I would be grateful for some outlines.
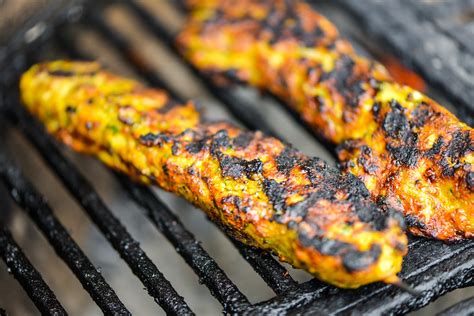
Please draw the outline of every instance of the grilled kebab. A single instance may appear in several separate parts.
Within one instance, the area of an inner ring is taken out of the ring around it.
[[[247,244],[271,251],[281,259],[299,268],[303,268],[322,280],[341,287],[353,288],[375,281],[396,282],[408,241],[401,226],[403,221],[396,211],[381,212],[372,201],[363,183],[351,174],[343,174],[320,159],[308,157],[287,144],[258,132],[245,131],[225,122],[204,122],[192,102],[180,104],[170,99],[164,91],[144,87],[138,83],[109,73],[93,62],[57,61],[35,65],[22,76],[20,86],[22,99],[28,110],[44,123],[48,131],[75,150],[96,156],[106,164],[145,184],[151,183],[185,198],[204,211],[234,237]]]
[[[325,140],[336,145],[340,166],[363,181],[377,204],[394,208],[403,212],[410,231],[415,234],[450,241],[474,237],[474,131],[433,100],[412,88],[396,83],[381,64],[359,56],[348,42],[340,37],[334,25],[302,1],[280,0],[188,0],[188,5],[193,9],[188,22],[178,38],[178,43],[184,55],[199,68],[224,84],[233,81],[245,82],[279,97]]]

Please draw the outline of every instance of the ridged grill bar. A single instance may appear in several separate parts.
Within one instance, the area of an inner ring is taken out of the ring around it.
[[[65,186],[84,209],[87,214],[117,251],[133,272],[145,286],[148,292],[163,309],[167,312],[181,314],[188,314],[192,313],[184,299],[179,295],[142,249],[137,241],[129,234],[127,230],[108,208],[91,185],[69,161],[65,159],[43,129],[32,117],[27,114],[20,104],[15,104],[11,107],[13,115],[18,122],[21,129],[46,162],[58,176]]]
[[[441,242],[418,238],[410,238],[409,253],[405,259],[401,278],[423,293],[416,298],[392,286],[378,283],[369,285],[356,290],[342,290],[314,279],[301,284],[292,279],[287,270],[268,253],[247,246],[230,238],[240,253],[276,294],[274,298],[256,304],[252,304],[172,212],[150,189],[132,182],[125,176],[116,173],[117,179],[128,194],[142,209],[152,223],[168,240],[228,313],[270,314],[283,314],[291,311],[297,314],[361,314],[365,313],[386,314],[402,314],[421,307],[450,290],[474,284],[474,244],[469,242],[447,245]],[[107,239],[145,286],[147,291],[168,314],[192,314],[191,309],[135,241],[124,226],[111,212],[91,185],[70,161],[66,159],[41,125],[22,108],[14,92],[17,82],[12,81],[0,91],[8,94],[9,115]],[[13,198],[27,213],[82,284],[85,289],[105,314],[125,314],[129,313],[118,297],[60,223],[42,197],[21,173],[0,152],[0,177],[7,186]],[[0,228],[0,255],[42,314],[67,314],[52,292],[15,242],[6,228]],[[165,89],[177,100],[183,99],[149,66],[137,47],[132,45],[105,21],[101,8],[88,2],[92,6],[85,13],[86,26],[102,35],[129,66],[150,85]],[[278,134],[252,105],[235,94],[231,87],[222,87],[213,83],[211,79],[188,63],[184,62],[204,85],[206,89],[249,129],[258,129],[272,135]],[[136,3],[126,1],[127,8],[136,15],[147,29],[173,51],[178,59],[182,59],[174,44],[174,37],[162,23]],[[72,58],[83,58],[75,43],[53,24],[49,24],[51,34],[54,29],[57,42]],[[444,311],[443,315],[454,313],[459,314],[472,312],[472,297]],[[34,42],[22,51],[36,59],[35,49],[39,47],[39,42]],[[16,76],[29,66],[30,60],[20,58],[21,66],[16,65]],[[297,114],[289,112],[303,125]],[[324,144],[332,152],[334,147]],[[0,315],[6,312],[0,308]]]
[[[25,178],[18,169],[8,162],[4,155],[0,153],[0,176],[16,203],[25,210],[54,248],[59,257],[63,259],[68,266],[74,273],[86,290],[104,313],[125,315],[130,314],[113,290],[106,282],[102,276],[74,241],[60,222],[54,215],[51,209],[44,199],[31,184]]]
[[[52,291],[42,278],[38,271],[34,268],[25,255],[13,239],[10,232],[6,228],[0,227],[0,255],[7,266],[10,272],[18,281],[27,293],[30,298],[41,313],[51,315],[67,315],[65,310]]]

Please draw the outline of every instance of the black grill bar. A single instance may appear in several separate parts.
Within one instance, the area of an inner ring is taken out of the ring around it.
[[[218,100],[240,121],[251,130],[259,130],[267,134],[283,140],[285,139],[269,125],[265,119],[259,112],[255,110],[253,106],[240,98],[236,98],[235,95],[231,89],[215,84],[209,76],[199,70],[191,64],[185,61],[184,63],[191,71],[203,84],[210,93]],[[125,1],[124,4],[126,4],[140,17],[140,21],[159,39],[178,56],[182,56],[174,43],[174,36],[158,21],[144,9],[133,1]]]
[[[223,306],[225,310],[231,312],[241,310],[250,304],[247,299],[220,268],[217,264],[201,246],[191,233],[187,230],[180,221],[159,198],[154,195],[149,188],[134,183],[125,176],[117,173],[117,177],[123,186],[133,199],[146,210],[146,214],[153,223],[167,238],[171,242],[178,252],[197,274],[202,283],[204,283]]]
[[[285,293],[298,287],[298,283],[291,277],[287,269],[277,262],[275,260],[270,253],[265,251],[248,246],[233,238],[229,238],[244,258],[262,278],[271,289],[278,295]]]
[[[39,123],[24,111],[20,103],[12,102],[11,112],[18,123],[21,129],[51,168],[57,175],[93,221],[135,274],[145,286],[148,292],[166,312],[178,314],[193,314],[185,301],[177,292],[140,247],[138,242],[132,238],[126,229],[107,207],[91,185],[69,161],[65,159]]]
[[[292,279],[287,270],[283,267],[274,259],[270,255],[236,241],[231,237],[227,235],[238,249],[247,261],[251,264],[254,269],[274,291],[275,293],[279,294],[284,292],[292,288],[298,284]],[[109,39],[112,45],[113,45],[120,51],[122,47],[116,44],[114,39],[118,39],[122,44],[126,43],[125,39],[121,38],[120,35],[113,31],[106,23],[97,21],[94,19],[97,24],[98,31],[103,31],[104,38]],[[126,59],[135,69],[141,66],[136,64],[136,59],[131,59],[129,55],[123,55]],[[73,50],[75,56],[82,56],[70,45],[68,45],[68,51]],[[149,82],[151,84],[159,88],[166,89],[165,87]],[[127,48],[127,50],[131,50],[131,48]]]
[[[116,295],[112,288],[108,285],[102,276],[84,254],[59,221],[54,215],[51,209],[44,199],[31,184],[24,177],[16,167],[14,167],[0,152],[0,176],[9,190],[12,197],[20,207],[25,210],[46,237],[57,253],[74,273],[86,290],[104,313],[127,315],[130,313]]]
[[[167,91],[172,98],[180,102],[184,101],[168,84],[168,83],[160,78],[154,71],[150,70],[141,54],[122,37],[105,23],[103,16],[99,15],[99,12],[94,11],[87,15],[85,21],[90,23],[100,31],[106,39],[113,43],[121,57],[133,64],[135,69],[139,75],[143,78],[150,84],[156,87],[160,87]]]
[[[9,270],[18,281],[41,313],[45,315],[67,315],[67,313],[52,291],[42,278],[38,271],[34,268],[25,255],[13,239],[10,233],[7,229],[0,227],[0,255],[4,261]]]
[[[438,314],[436,315],[439,316],[449,316],[453,315],[462,316],[474,315],[474,297],[470,297],[446,309]]]
[[[348,291],[336,290],[333,295],[324,300],[313,301],[305,307],[305,311],[317,311],[323,313],[348,313],[363,314],[370,311],[379,314],[402,314],[424,306],[434,299],[454,289],[472,284],[474,279],[474,243],[468,241],[452,245],[446,245],[439,241],[418,238],[412,244],[406,257],[400,277],[413,287],[423,293],[419,296],[415,297],[393,286],[378,283],[369,285],[354,291]]]

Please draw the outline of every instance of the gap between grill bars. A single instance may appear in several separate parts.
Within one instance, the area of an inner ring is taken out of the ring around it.
[[[419,289],[424,290],[422,296],[414,298],[391,286],[377,284],[373,284],[356,291],[348,291],[337,289],[314,280],[299,285],[287,275],[287,271],[269,255],[248,247],[238,244],[238,249],[254,268],[277,294],[281,294],[268,301],[251,306],[238,288],[232,283],[214,261],[202,248],[161,200],[156,197],[149,189],[132,183],[122,175],[117,177],[131,197],[143,207],[147,215],[154,224],[172,243],[180,254],[200,277],[228,312],[269,313],[284,313],[293,310],[298,313],[319,312],[317,313],[378,312],[404,313],[425,305],[431,300],[454,288],[472,285],[474,277],[474,253],[472,244],[444,245],[442,243],[415,238],[410,243],[410,254],[406,257],[405,267],[402,277]],[[95,222],[107,236],[112,243],[122,242],[121,237],[125,236],[132,246],[137,246],[120,223],[114,218],[111,227],[106,219],[94,212],[113,216],[92,187],[69,161],[65,159],[41,127],[34,123],[15,100],[11,99],[14,112],[23,131],[50,166],[91,216],[96,216]],[[140,62],[140,54],[129,54],[137,51],[123,40],[121,44],[113,43],[117,50],[138,72],[141,76],[154,86],[166,86],[165,82]],[[162,275],[161,281],[168,286],[159,301],[165,310],[175,313],[191,312]],[[106,24],[100,25],[95,22],[92,26],[108,36],[112,42],[119,37]],[[244,118],[250,128],[252,124],[258,127],[259,121],[250,121]],[[119,236],[112,236],[116,231],[110,228],[118,226]],[[77,54],[71,45],[67,50]],[[119,244],[114,246],[120,251],[124,251]],[[156,267],[150,262],[152,270],[157,271]],[[61,238],[60,242],[64,242],[68,238]],[[138,274],[147,272],[138,270]],[[26,292],[33,293],[33,288]],[[90,22],[97,18],[92,16]],[[31,287],[29,282],[25,288]],[[132,261],[137,258],[127,258]]]

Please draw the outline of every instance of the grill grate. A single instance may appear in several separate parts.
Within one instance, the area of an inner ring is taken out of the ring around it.
[[[149,188],[133,183],[125,177],[117,174],[118,180],[133,200],[142,207],[148,218],[170,242],[228,313],[284,313],[292,310],[297,313],[337,314],[342,313],[405,313],[421,307],[450,290],[474,284],[474,244],[469,242],[446,246],[440,242],[411,237],[409,246],[410,252],[406,258],[401,276],[417,289],[422,291],[422,295],[414,297],[392,286],[380,284],[374,284],[352,291],[337,289],[314,279],[300,284],[290,277],[287,270],[270,255],[232,240],[241,254],[277,295],[268,301],[252,304],[169,209]],[[90,184],[69,160],[64,157],[54,142],[43,129],[20,105],[12,87],[18,84],[14,79],[32,60],[20,56],[35,56],[32,52],[47,39],[41,36],[26,47],[12,49],[12,55],[17,55],[14,74],[6,75],[8,85],[2,87],[1,93],[10,92],[2,102],[7,103],[9,115],[104,235],[145,286],[148,292],[165,311],[174,314],[192,314],[190,308],[127,231],[123,224],[113,215]],[[80,281],[86,290],[105,314],[127,314],[128,310],[60,223],[42,197],[21,173],[0,152],[0,176],[18,205],[24,208],[52,245]],[[3,227],[0,231],[0,254],[13,274],[19,281],[39,310],[45,314],[62,314],[66,313],[52,292],[13,240],[8,230]],[[177,99],[181,98],[155,72],[148,68],[137,48],[132,46],[104,21],[101,10],[94,7],[84,18],[88,26],[104,35],[116,50],[150,85],[166,88]],[[219,100],[249,129],[259,129],[273,135],[278,135],[250,103],[235,96],[234,90],[217,86],[187,63],[215,98]],[[127,3],[128,7],[156,37],[172,48],[172,34],[161,23],[134,2]],[[71,57],[83,57],[65,35],[58,31],[55,38]],[[455,306],[445,312],[469,310],[472,299]],[[49,35],[56,28],[49,24]],[[0,308],[0,315],[6,312]]]
[[[27,258],[13,239],[9,231],[4,228],[0,228],[0,255],[13,275],[23,287],[40,312],[48,314],[66,315],[66,312],[62,306],[58,301],[55,295],[44,281],[39,273],[31,264]],[[1,310],[3,314],[6,311]]]

